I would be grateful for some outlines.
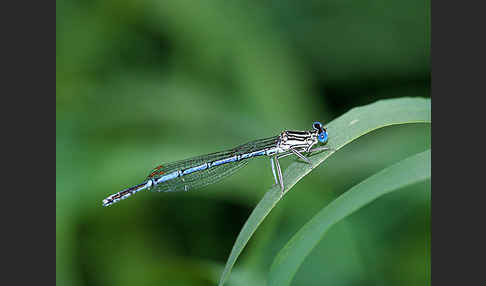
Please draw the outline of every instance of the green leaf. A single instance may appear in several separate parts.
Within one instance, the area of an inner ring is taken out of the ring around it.
[[[420,98],[400,98],[396,99],[381,100],[371,104],[360,107],[354,108],[331,122],[326,126],[329,136],[329,140],[327,146],[331,147],[333,151],[324,151],[309,157],[313,166],[299,161],[294,162],[287,168],[283,174],[283,179],[285,187],[285,193],[313,169],[323,162],[332,154],[354,140],[374,130],[387,126],[414,123],[431,123],[430,103],[430,99]],[[219,285],[222,286],[228,278],[232,268],[240,254],[253,234],[264,219],[282,197],[279,186],[273,186],[264,196],[253,211],[240,232],[233,247],[220,279]]]
[[[424,152],[419,153],[397,163],[377,173],[356,185],[325,207],[299,230],[280,251],[275,258],[270,270],[269,279],[269,285],[289,285],[292,279],[304,260],[332,226],[350,215],[362,207],[382,196],[386,194],[400,189],[406,186],[425,181],[431,177],[431,153],[430,149]]]

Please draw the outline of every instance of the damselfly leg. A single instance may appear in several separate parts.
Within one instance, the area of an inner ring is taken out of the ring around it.
[[[295,155],[301,159],[306,163],[311,165],[312,166],[313,165],[311,161],[300,152],[294,149],[295,148],[289,148],[290,152],[274,156],[270,158],[272,170],[273,175],[275,180],[275,184],[279,184],[283,195],[284,191],[283,177],[279,161],[279,159],[283,158],[290,155]],[[320,152],[318,151],[333,150],[329,147],[322,146],[317,148],[316,148],[309,151],[306,153]]]
[[[277,171],[279,181],[281,189],[282,194],[284,193],[284,189],[283,178],[281,168],[279,162],[279,157],[281,156],[275,156],[275,160],[274,160]]]
[[[312,164],[310,160],[299,152],[293,148],[290,148],[290,151],[297,156],[307,163],[310,164]]]
[[[273,176],[274,176],[275,184],[276,185],[278,184],[278,180],[276,175],[274,161],[274,157],[270,157],[271,164]]]
[[[309,151],[311,153],[323,151],[328,150],[335,150],[329,147],[323,146],[320,147],[318,147],[313,149]]]

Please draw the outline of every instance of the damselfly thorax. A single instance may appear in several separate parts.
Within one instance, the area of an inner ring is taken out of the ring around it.
[[[278,149],[279,149],[278,153],[287,153],[291,149],[303,152],[308,152],[314,145],[318,143],[318,139],[317,138],[318,134],[318,130],[312,131],[289,131],[287,130],[282,132],[279,136]]]

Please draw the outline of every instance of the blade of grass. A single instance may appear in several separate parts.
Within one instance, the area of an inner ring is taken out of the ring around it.
[[[269,278],[269,285],[289,285],[304,260],[332,226],[350,215],[362,207],[382,196],[386,194],[400,189],[406,186],[422,182],[430,178],[431,174],[431,152],[430,149],[424,152],[416,154],[390,166],[366,179],[343,194],[324,208],[310,220],[297,232],[279,252],[274,260],[270,269]]]
[[[292,188],[296,183],[335,152],[352,141],[374,130],[388,126],[413,123],[431,123],[431,117],[430,110],[431,108],[430,99],[420,98],[399,98],[395,99],[381,100],[371,104],[351,109],[351,110],[329,123],[326,127],[329,134],[329,139],[328,146],[332,148],[332,151],[324,151],[310,157],[313,166],[297,161],[291,164],[285,171],[283,176],[286,192]],[[223,285],[229,276],[231,270],[240,254],[253,234],[264,219],[282,197],[280,190],[277,186],[273,186],[265,195],[255,208],[241,230],[232,249],[220,279],[219,286]]]

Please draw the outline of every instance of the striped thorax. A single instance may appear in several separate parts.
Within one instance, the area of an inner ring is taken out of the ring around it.
[[[314,145],[318,143],[318,130],[306,131],[294,131],[286,130],[281,133],[279,137],[278,148],[278,153],[286,153],[293,149],[297,151],[305,152],[309,152],[309,151]]]

